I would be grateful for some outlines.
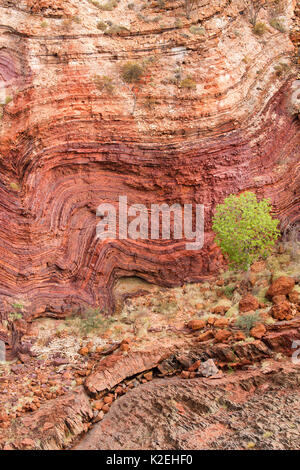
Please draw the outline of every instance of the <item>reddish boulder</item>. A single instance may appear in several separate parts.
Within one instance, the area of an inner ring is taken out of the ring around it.
[[[287,300],[285,295],[276,295],[272,298],[272,302],[277,305]]]
[[[213,338],[214,336],[212,331],[211,330],[207,330],[207,331],[201,334],[197,337],[197,341],[202,342],[207,341]]]
[[[244,341],[246,338],[245,333],[240,330],[234,333],[234,340],[237,341]]]
[[[292,291],[288,294],[288,295],[290,302],[291,302],[298,305],[300,304],[300,292],[294,290]]]
[[[291,356],[295,350],[292,347],[294,340],[299,341],[300,337],[300,332],[295,328],[288,329],[283,329],[283,331],[279,331],[271,332],[264,336],[264,341],[268,346],[268,347],[274,351],[279,352],[287,356]]]
[[[214,326],[219,328],[223,328],[227,327],[229,323],[229,319],[225,318],[217,318],[214,323]]]
[[[274,318],[278,320],[288,320],[292,319],[295,315],[296,313],[296,309],[287,301],[282,302],[282,303],[275,305],[271,308],[270,313],[273,317]]]
[[[231,337],[231,332],[227,330],[223,329],[219,329],[221,330],[217,330],[215,334],[215,340],[220,343],[225,342]]]
[[[188,322],[187,327],[195,331],[198,330],[203,329],[205,327],[206,323],[204,320],[200,319],[196,319]]]
[[[257,339],[261,339],[265,334],[266,332],[266,328],[263,323],[258,323],[252,328],[250,332],[251,336]]]
[[[294,279],[290,277],[286,276],[282,276],[278,278],[270,285],[270,286],[266,293],[266,297],[271,298],[277,295],[286,295],[293,290],[295,283]]]
[[[253,296],[254,295],[248,294],[242,298],[239,303],[239,311],[242,312],[247,312],[252,310],[256,311],[255,310],[259,308],[259,301]]]
[[[225,314],[229,308],[228,306],[223,305],[219,305],[215,307],[214,307],[212,311],[215,314],[225,315]]]

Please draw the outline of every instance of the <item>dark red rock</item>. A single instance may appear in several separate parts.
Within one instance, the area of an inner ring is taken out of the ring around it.
[[[252,310],[256,311],[255,310],[259,308],[259,301],[253,296],[254,295],[248,294],[242,298],[239,303],[239,311],[242,312],[247,312]]]
[[[271,298],[278,295],[286,295],[293,290],[295,284],[295,280],[293,278],[286,276],[282,276],[273,281],[266,293],[266,297]]]

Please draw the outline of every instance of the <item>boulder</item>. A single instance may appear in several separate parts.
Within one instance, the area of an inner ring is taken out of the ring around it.
[[[229,308],[228,306],[224,305],[217,305],[217,306],[213,308],[212,313],[216,314],[225,315],[225,314]]]
[[[252,328],[250,332],[251,336],[257,339],[261,339],[265,334],[266,332],[266,328],[264,324],[260,323],[258,323]]]
[[[247,312],[252,310],[256,311],[255,310],[259,308],[259,301],[253,296],[254,295],[248,294],[242,298],[239,303],[239,311],[242,312]]]
[[[212,330],[207,330],[206,332],[202,333],[197,337],[197,341],[202,342],[204,342],[209,340],[213,338],[214,336]]]
[[[204,377],[209,377],[218,374],[219,370],[212,359],[208,359],[208,360],[202,363],[201,364],[198,370]]]
[[[229,323],[229,319],[227,318],[217,318],[214,323],[214,327],[220,328],[224,328],[228,326]]]
[[[296,314],[296,309],[294,308],[292,304],[287,301],[282,302],[282,303],[275,305],[271,308],[270,313],[276,320],[289,320],[293,318]]]
[[[272,298],[277,295],[286,295],[290,293],[293,289],[295,284],[295,280],[293,278],[286,276],[282,276],[273,281],[266,293],[266,297],[268,298]]]
[[[215,334],[215,338],[216,342],[220,343],[225,342],[231,337],[231,332],[227,330],[223,329],[219,329],[221,330],[217,330]]]
[[[288,297],[291,303],[293,303],[299,305],[300,303],[300,292],[295,290],[292,290],[288,295]]]
[[[205,327],[206,323],[204,320],[200,319],[194,319],[196,320],[191,320],[187,323],[187,327],[195,331],[198,330],[203,329]]]
[[[276,295],[272,298],[272,302],[277,305],[287,300],[286,296],[284,295]]]

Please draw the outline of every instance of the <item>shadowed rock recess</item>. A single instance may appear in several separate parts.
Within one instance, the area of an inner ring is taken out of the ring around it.
[[[11,1],[1,0],[0,72],[3,113],[1,121],[0,174],[0,287],[2,317],[13,297],[22,296],[28,303],[27,315],[33,317],[43,314],[64,315],[85,304],[112,306],[111,289],[118,278],[134,275],[161,285],[170,286],[211,277],[222,263],[222,257],[212,242],[211,223],[212,209],[228,194],[249,189],[272,200],[276,213],[281,219],[295,221],[299,215],[299,123],[290,101],[297,70],[293,61],[295,49],[288,33],[269,26],[263,36],[254,34],[242,1],[200,2],[189,22],[183,14],[182,2],[169,2],[164,9],[148,2],[140,15],[122,0],[110,11],[100,9],[95,1]],[[199,203],[205,205],[205,246],[200,252],[186,251],[184,241],[116,240],[99,241],[96,237],[96,209],[103,201],[117,204],[119,195],[128,195],[128,204],[139,203]],[[122,81],[121,67],[128,59],[142,64],[146,71],[136,91]],[[284,2],[284,14],[287,30],[296,24],[295,1]],[[105,76],[112,86],[97,86],[96,76]],[[196,85],[189,89],[184,86],[184,79],[191,76]],[[158,22],[143,19],[155,15],[162,18]],[[103,29],[99,29],[99,21],[113,23]],[[267,22],[268,12],[262,9],[260,16]],[[113,26],[117,23],[122,26],[116,35]],[[133,114],[134,94],[138,97]],[[194,34],[200,24],[202,34]],[[296,28],[295,41],[300,40]]]

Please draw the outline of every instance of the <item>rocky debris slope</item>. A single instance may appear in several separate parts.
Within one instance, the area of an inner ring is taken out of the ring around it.
[[[294,25],[294,1],[283,2],[281,32],[270,20],[274,10],[261,10],[259,19],[266,27],[263,36],[255,34],[242,0],[200,2],[189,21],[184,17],[183,2],[166,2],[165,8],[154,2],[135,2],[133,7],[121,0],[106,8],[99,3],[86,0],[50,1],[5,1],[1,3],[0,72],[3,114],[1,119],[0,162],[1,231],[0,236],[0,274],[1,316],[6,318],[17,298],[21,298],[24,306],[23,315],[32,318],[44,314],[64,316],[86,304],[112,306],[112,287],[117,279],[133,275],[161,285],[172,286],[211,277],[222,263],[222,257],[212,242],[211,217],[214,206],[230,193],[251,189],[261,196],[271,197],[277,215],[290,222],[297,219],[299,211],[299,122],[290,104],[296,73],[292,59],[295,51],[289,35],[289,28]],[[127,195],[129,204],[142,202],[149,208],[151,203],[205,203],[205,246],[201,252],[185,251],[185,241],[118,240],[109,242],[96,239],[96,209],[102,201],[116,204],[119,195]],[[138,87],[134,89],[122,80],[122,66],[129,60],[141,64],[145,72]]]
[[[180,288],[156,291],[127,300],[120,314],[105,322],[100,313],[82,320],[76,315],[68,320],[43,319],[34,321],[20,342],[27,351],[19,354],[19,360],[0,365],[0,423],[1,431],[0,448],[5,449],[46,449],[87,448],[100,449],[129,448],[153,449],[236,448],[298,448],[297,398],[299,393],[299,354],[297,348],[300,342],[299,263],[287,262],[288,257],[288,253],[272,255],[267,263],[280,269],[269,277],[265,262],[254,263],[250,273],[226,272],[210,285],[185,285]],[[142,305],[146,306],[148,326],[143,325]],[[289,314],[277,317],[275,307]],[[167,307],[174,307],[174,293],[177,300],[175,313]],[[191,311],[193,304],[197,314]]]
[[[299,449],[299,399],[300,369],[288,363],[282,363],[279,369],[275,367],[256,372],[246,372],[231,374],[223,378],[184,380],[178,378],[155,380],[129,392],[112,406],[110,411],[75,448],[79,450],[107,449],[111,450],[154,449],[158,450],[183,449]]]

